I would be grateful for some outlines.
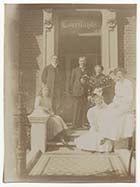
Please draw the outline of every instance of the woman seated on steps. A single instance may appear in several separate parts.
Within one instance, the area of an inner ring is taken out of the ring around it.
[[[102,116],[106,110],[107,109],[107,105],[104,102],[103,96],[99,95],[96,95],[92,97],[91,101],[95,103],[95,106],[89,109],[87,115],[88,120],[90,127],[89,131],[87,133],[83,134],[79,137],[75,139],[75,143],[77,147],[78,148],[82,150],[90,151],[95,152],[95,151],[100,152],[111,152],[112,150],[112,146],[110,141],[107,142],[102,145],[100,144],[103,137],[102,136],[104,128],[105,128],[103,123],[102,120]]]
[[[68,136],[66,131],[68,128],[66,124],[60,116],[54,114],[52,107],[50,95],[49,97],[49,89],[45,85],[41,90],[39,94],[36,98],[35,105],[35,109],[37,113],[44,114],[49,117],[47,121],[47,140],[50,141],[60,141],[64,144],[67,144]]]

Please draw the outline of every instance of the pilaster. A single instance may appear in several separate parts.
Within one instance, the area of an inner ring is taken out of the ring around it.
[[[118,40],[117,27],[116,12],[115,12],[111,10],[102,10],[102,41],[101,46],[102,44],[102,50],[101,54],[102,58],[102,64],[104,67],[105,74],[106,73],[108,73],[108,71],[117,67],[118,65]]]

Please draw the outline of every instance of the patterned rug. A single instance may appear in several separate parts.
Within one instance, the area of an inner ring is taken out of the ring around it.
[[[97,176],[108,177],[112,176],[123,177],[127,176],[127,173],[125,168],[119,156],[115,154],[96,154],[96,153],[84,155],[77,154],[73,155],[61,154],[59,155],[49,154],[46,153],[42,155],[37,163],[31,171],[29,176]]]

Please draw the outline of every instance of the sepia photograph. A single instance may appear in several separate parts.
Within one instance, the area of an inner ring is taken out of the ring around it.
[[[24,183],[94,183],[136,183],[136,68],[136,34],[137,12],[137,4],[74,4],[4,4],[4,113],[4,156],[3,183],[13,183],[17,182]]]

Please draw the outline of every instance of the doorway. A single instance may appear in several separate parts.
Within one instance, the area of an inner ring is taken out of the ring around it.
[[[59,58],[62,65],[65,77],[65,94],[63,98],[63,104],[64,118],[67,122],[71,122],[72,120],[72,97],[70,91],[70,82],[72,70],[77,67],[78,67],[78,60],[79,56],[85,56],[87,60],[88,67],[92,72],[96,64],[101,64],[101,17],[99,17],[99,15],[94,16],[94,18],[88,17],[81,15],[77,15],[79,16],[67,17],[60,19],[59,36]]]

